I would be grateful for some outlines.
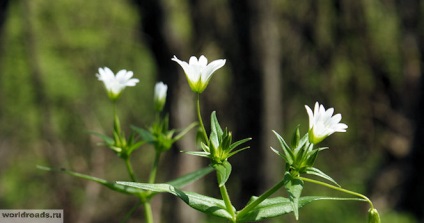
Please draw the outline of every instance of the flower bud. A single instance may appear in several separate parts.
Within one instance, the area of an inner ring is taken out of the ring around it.
[[[158,82],[155,86],[154,98],[154,102],[155,110],[160,112],[161,111],[162,111],[166,101],[167,91],[168,88],[167,85],[162,82]]]
[[[379,214],[377,210],[378,209],[372,208],[370,210],[369,208],[368,215],[368,223],[379,223],[381,222]]]

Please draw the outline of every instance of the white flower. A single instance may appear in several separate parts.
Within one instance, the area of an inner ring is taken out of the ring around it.
[[[314,112],[306,105],[305,105],[309,118],[309,141],[315,144],[319,143],[327,137],[335,132],[345,132],[348,127],[345,123],[340,123],[342,117],[340,113],[333,116],[334,108],[330,108],[326,110],[323,105],[320,105],[317,101],[314,108]]]
[[[104,68],[100,68],[98,69],[99,73],[95,75],[99,78],[97,79],[103,82],[107,90],[108,94],[111,100],[116,100],[120,95],[120,94],[125,87],[130,86],[134,86],[140,81],[136,78],[132,78],[133,74],[133,72],[132,71],[128,71],[124,69],[119,71],[115,76],[113,72],[112,72],[109,68],[105,67]]]
[[[203,92],[207,86],[211,78],[213,73],[218,69],[225,65],[226,59],[221,59],[213,61],[207,65],[207,58],[202,55],[198,59],[194,56],[190,57],[189,63],[180,60],[175,56],[171,59],[180,64],[184,71],[186,75],[189,84],[192,91],[199,93]]]
[[[166,101],[166,98],[168,86],[162,82],[158,82],[155,86],[154,97],[155,109],[158,111],[162,111]]]

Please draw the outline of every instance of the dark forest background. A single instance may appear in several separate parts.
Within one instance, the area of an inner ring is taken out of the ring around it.
[[[183,60],[204,54],[211,60],[227,58],[226,66],[217,72],[201,98],[205,120],[215,109],[223,126],[228,126],[236,139],[253,136],[250,149],[232,158],[233,172],[229,184],[229,192],[236,205],[243,205],[251,195],[258,195],[281,178],[284,167],[282,160],[268,148],[279,147],[271,130],[275,130],[288,138],[299,123],[303,132],[307,130],[308,122],[304,105],[313,106],[316,100],[344,115],[343,122],[349,125],[347,133],[334,135],[324,142],[331,148],[320,154],[317,165],[345,187],[367,194],[375,203],[385,223],[424,222],[424,167],[421,163],[424,158],[424,85],[423,69],[424,41],[424,2],[417,0],[328,0],[306,1],[274,0],[220,0],[212,1],[190,0],[116,0],[112,1],[90,0],[0,0],[0,209],[64,209],[65,222],[118,222],[138,202],[135,198],[119,194],[95,184],[65,175],[37,170],[36,165],[63,167],[110,180],[128,180],[124,164],[110,151],[98,145],[99,139],[88,133],[94,131],[111,134],[113,112],[102,85],[95,76],[98,67],[108,66],[114,71],[121,69],[133,70],[140,82],[136,87],[126,89],[118,106],[123,125],[149,125],[153,117],[152,104],[153,86],[156,81],[162,81],[169,85],[167,107],[173,128],[181,128],[195,120],[193,98],[180,67],[170,59],[175,55]],[[318,202],[301,209],[299,222],[366,222],[367,205],[359,203]],[[206,160],[186,155],[178,151],[194,149],[193,135],[189,135],[163,158],[158,181],[164,181],[207,165]],[[175,198],[167,195],[161,195],[154,200],[155,218],[161,222],[222,222],[218,219],[206,217],[190,209]],[[140,177],[146,176],[153,154],[152,148],[144,148],[135,152],[133,162]],[[187,189],[217,196],[215,177],[207,177]],[[330,191],[311,185],[306,185],[305,194],[335,194]],[[287,215],[268,222],[295,222],[293,216]],[[142,211],[138,210],[129,222],[140,222]]]

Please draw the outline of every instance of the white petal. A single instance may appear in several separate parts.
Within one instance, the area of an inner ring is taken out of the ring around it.
[[[309,107],[310,106],[305,105],[305,107],[307,111],[309,119],[309,128],[313,128],[312,127],[314,123],[314,115],[312,111]]]
[[[118,71],[118,73],[117,73],[115,78],[119,81],[126,80],[126,76],[127,72],[124,68],[123,70]]]
[[[207,58],[203,55],[201,55],[198,61],[198,64],[203,67],[206,67],[207,65]]]
[[[197,65],[199,63],[198,59],[194,56],[191,56],[189,60],[189,65]]]
[[[207,83],[211,77],[214,72],[218,69],[224,66],[226,62],[226,60],[224,59],[220,59],[218,60],[212,61],[211,63],[206,66],[206,67],[202,72],[202,82]]]
[[[186,75],[190,82],[197,82],[198,79],[200,74],[197,74],[189,64],[187,64],[187,62],[179,60],[175,55],[173,59],[172,57],[172,60],[177,62],[183,69]],[[193,57],[189,60],[198,60],[194,57]],[[196,63],[195,61],[194,63]]]
[[[127,86],[135,86],[139,81],[139,79],[135,78],[129,80],[124,84]]]

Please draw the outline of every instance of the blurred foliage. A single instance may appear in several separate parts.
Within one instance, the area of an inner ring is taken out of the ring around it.
[[[34,168],[37,164],[61,166],[110,180],[128,180],[124,165],[107,150],[96,145],[100,140],[87,133],[93,131],[111,133],[113,111],[102,85],[95,76],[98,67],[107,66],[116,72],[121,69],[132,70],[141,84],[124,91],[119,111],[123,126],[130,124],[144,126],[152,120],[153,85],[157,78],[158,66],[148,44],[150,38],[139,30],[140,15],[131,1],[69,0],[56,1],[38,0],[17,0],[10,2],[1,38],[0,65],[0,208],[14,209],[29,208],[63,208],[70,222],[84,221],[87,215],[92,215],[93,222],[118,222],[136,202],[126,197],[67,176],[47,174]],[[285,132],[291,132],[299,122],[304,132],[308,124],[304,104],[311,106],[317,100],[343,114],[343,122],[349,125],[348,133],[336,135],[327,141],[331,149],[322,153],[317,161],[317,167],[327,172],[344,187],[362,192],[371,190],[368,185],[390,152],[405,147],[396,147],[390,139],[405,139],[408,148],[412,131],[408,101],[415,101],[407,85],[418,81],[414,65],[414,49],[406,48],[407,39],[395,1],[368,0],[336,1],[325,0],[304,2],[292,1],[270,1],[275,17],[276,29],[269,31],[277,33],[281,58],[280,62],[282,89],[283,124],[279,130],[286,137]],[[168,27],[161,27],[177,47],[186,47],[183,59],[197,52],[222,58],[225,52],[239,49],[237,44],[231,49],[222,49],[233,30],[230,1],[170,1],[161,1],[167,13]],[[365,222],[367,206],[354,203],[340,205],[336,202],[317,202],[301,210],[299,222]],[[238,81],[231,73],[248,65],[229,60],[227,68],[212,81],[206,101],[210,107],[219,106],[216,110],[225,110],[225,104],[232,105],[230,100],[241,96],[227,94]],[[383,223],[416,223],[413,217],[391,210],[394,206],[381,202],[385,209],[381,212]],[[154,152],[148,148],[135,152],[135,165],[140,171],[149,164]],[[237,178],[228,183],[235,194],[242,186]],[[313,185],[305,187],[305,196],[310,190],[327,193]],[[227,126],[236,125],[231,117],[223,117]],[[287,222],[295,222],[292,216],[282,218]],[[244,170],[234,170],[234,175],[241,175]],[[269,162],[283,162],[277,156]],[[237,55],[244,59],[252,55]],[[211,222],[220,222],[215,219],[207,219]],[[281,222],[279,218],[271,222]],[[202,27],[197,22],[204,22]]]

